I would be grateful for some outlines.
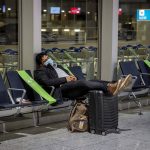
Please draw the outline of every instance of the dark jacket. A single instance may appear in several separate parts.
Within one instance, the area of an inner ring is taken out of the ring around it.
[[[62,97],[60,89],[60,85],[66,83],[67,83],[66,79],[65,77],[59,78],[58,77],[57,73],[54,68],[50,65],[46,66],[42,66],[35,70],[34,73],[34,77],[35,79],[46,91],[50,93],[51,88],[50,87],[50,86],[54,86],[56,88],[53,96],[57,99],[62,99]],[[62,69],[59,65],[58,67]]]

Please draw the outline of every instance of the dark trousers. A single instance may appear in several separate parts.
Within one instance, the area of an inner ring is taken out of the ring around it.
[[[90,81],[84,80],[76,80],[78,81],[73,81],[63,84],[60,89],[61,89],[62,96],[66,98],[77,99],[75,98],[81,97],[87,94],[89,91],[94,90],[100,90],[104,92],[104,93],[108,93],[107,86],[108,82],[107,81],[93,80],[88,80]]]

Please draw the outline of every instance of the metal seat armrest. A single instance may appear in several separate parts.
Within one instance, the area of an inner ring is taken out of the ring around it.
[[[133,76],[132,74],[132,79],[137,80],[137,76]],[[124,78],[128,75],[121,75],[121,78]]]
[[[51,95],[54,93],[55,87],[54,86],[50,86],[51,88],[50,96]]]
[[[8,88],[7,91],[10,98],[12,102],[12,104],[15,104],[15,102],[12,96],[11,91],[22,91],[21,101],[20,99],[21,103],[26,93],[26,90],[24,89],[10,88]]]
[[[148,73],[141,73],[141,75],[145,75],[150,76],[150,74]]]
[[[53,86],[46,86],[42,85],[43,89],[44,87],[47,88],[51,88],[51,90],[49,94],[52,95],[54,93],[55,87]]]
[[[142,81],[144,84],[145,85],[146,85],[145,81],[143,79],[144,76],[149,76],[150,78],[150,74],[148,73],[141,73],[141,77]]]

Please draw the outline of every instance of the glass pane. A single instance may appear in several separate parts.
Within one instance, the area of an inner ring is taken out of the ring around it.
[[[96,67],[97,65],[96,61],[97,61],[96,55],[97,47],[97,36],[98,28],[97,24],[98,20],[97,21],[98,0],[70,0],[68,3],[68,0],[42,0],[42,44],[43,50],[48,50],[50,55],[56,60],[62,63],[66,63],[70,66],[75,65],[82,65],[83,69],[83,72],[87,75],[87,79],[92,79],[96,76],[95,72],[97,71]]]
[[[118,33],[118,62],[121,61],[139,60],[146,59],[150,59],[150,33],[150,29],[149,31],[150,25],[150,21],[149,17],[150,11],[150,1],[148,0],[127,0],[129,1],[123,0],[119,0],[119,8],[118,12],[119,16]],[[119,77],[121,72],[120,69],[119,64],[118,66],[118,77]]]
[[[149,0],[141,0],[143,1],[137,0],[130,0],[126,1],[124,0],[120,0],[119,5],[119,29],[118,33],[119,47],[119,59],[144,59],[149,58],[149,54],[150,36],[150,29],[149,31],[150,25],[150,19],[147,18],[149,18],[150,10],[150,5]]]
[[[0,3],[0,72],[5,76],[6,71],[12,69],[16,69],[18,64],[18,1],[16,0],[1,0]]]

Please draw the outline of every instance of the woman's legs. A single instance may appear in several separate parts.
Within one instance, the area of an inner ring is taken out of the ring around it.
[[[125,88],[131,83],[132,83],[132,77],[130,74],[126,76],[127,77],[123,79],[119,79],[116,83],[105,82],[107,81],[92,80],[88,81],[84,80],[73,81],[63,84],[60,89],[61,89],[62,95],[62,96],[67,98],[71,98],[75,99],[76,98],[81,97],[86,94],[91,90],[100,90],[104,92],[104,94],[110,94],[114,95],[119,94],[117,93],[121,91]]]
[[[71,98],[75,99],[74,98],[80,97],[86,94],[91,90],[101,90],[105,93],[107,93],[108,92],[107,87],[108,82],[104,81],[92,80],[93,81],[79,80],[78,81],[74,81],[70,82],[67,83],[62,85],[61,88],[63,98],[64,97]]]

